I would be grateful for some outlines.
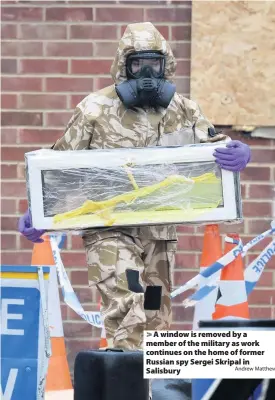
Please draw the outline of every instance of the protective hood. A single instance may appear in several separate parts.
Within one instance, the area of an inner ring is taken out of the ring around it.
[[[176,61],[170,46],[153,24],[149,22],[143,23],[129,24],[126,29],[119,43],[115,58],[111,67],[111,74],[115,83],[117,84],[127,80],[126,73],[126,59],[128,55],[138,51],[158,51],[165,55],[166,60],[165,73],[164,78],[171,81],[174,75],[176,68]]]

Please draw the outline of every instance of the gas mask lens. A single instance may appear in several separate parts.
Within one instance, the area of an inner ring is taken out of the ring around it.
[[[127,68],[129,77],[135,78],[139,78],[141,73],[147,67],[151,71],[153,76],[156,78],[163,76],[164,72],[164,56],[160,55],[152,53],[152,54],[149,53],[145,55],[137,55],[128,57]]]

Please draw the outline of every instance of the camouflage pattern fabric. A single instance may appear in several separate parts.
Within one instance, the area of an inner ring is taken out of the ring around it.
[[[130,350],[137,349],[142,349],[143,335],[143,330],[156,330],[169,329],[171,321],[171,309],[170,294],[172,286],[172,270],[174,265],[176,242],[172,241],[150,240],[132,237],[116,232],[106,232],[92,235],[88,233],[83,236],[87,259],[89,286],[96,286],[101,296],[102,302],[101,312],[106,332],[106,337],[109,347],[121,348]],[[160,310],[150,310],[144,309],[144,294],[147,286],[162,286],[161,298]],[[144,292],[137,293],[130,290],[126,274],[126,270],[138,271],[139,282]]]
[[[54,144],[53,149],[60,150],[101,149],[140,147],[180,145],[224,140],[228,139],[223,133],[211,138],[208,134],[208,128],[213,128],[212,124],[204,117],[198,105],[194,102],[177,93],[174,96],[167,109],[163,108],[156,110],[152,108],[145,109],[141,108],[126,109],[116,94],[115,85],[126,80],[125,61],[127,56],[135,51],[146,50],[159,50],[165,55],[165,79],[172,81],[176,68],[176,61],[169,44],[151,23],[147,22],[128,25],[119,43],[115,58],[111,68],[114,84],[87,96],[78,104],[73,115],[66,128],[63,136]],[[129,228],[122,230],[132,236],[160,240],[176,240],[176,230],[174,226],[153,226],[151,227]]]
[[[102,298],[102,312],[107,336],[108,346],[126,349],[142,349],[143,329],[169,329],[171,321],[171,308],[169,294],[171,287],[171,271],[173,267],[176,247],[174,242],[177,238],[175,226],[144,226],[140,227],[88,229],[83,236],[84,246],[86,250],[90,286],[97,286]],[[140,108],[126,109],[116,94],[115,85],[126,80],[125,63],[127,55],[140,50],[159,50],[165,55],[165,79],[172,81],[176,68],[176,61],[169,45],[153,25],[149,23],[129,24],[119,43],[115,58],[111,68],[114,84],[87,96],[78,104],[66,128],[63,136],[54,144],[53,149],[64,151],[68,150],[125,148],[136,147],[180,145],[213,141],[222,141],[230,139],[222,133],[210,138],[207,128],[213,128],[212,124],[204,117],[197,103],[176,92],[167,109]],[[126,273],[129,269],[139,271],[139,285],[145,290],[147,286],[162,286],[161,310],[150,311],[144,309],[144,292],[136,293],[129,289]]]

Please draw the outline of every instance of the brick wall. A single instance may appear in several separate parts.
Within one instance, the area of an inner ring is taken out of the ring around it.
[[[27,208],[24,174],[24,153],[45,146],[50,146],[60,135],[78,101],[90,92],[110,84],[109,69],[118,42],[128,22],[152,21],[171,44],[178,61],[176,81],[179,91],[189,97],[191,18],[191,4],[186,1],[146,1],[108,1],[2,1],[2,164],[2,263],[13,264],[26,264],[30,262],[32,245],[17,233],[17,219]],[[274,166],[275,142],[271,140],[250,139],[240,134],[234,134],[228,130],[232,138],[239,138],[252,146],[252,164],[241,175],[245,218],[243,223],[235,227],[223,227],[222,232],[238,231],[245,242],[269,227],[272,214],[272,200],[274,196]],[[63,255],[63,260],[74,287],[86,310],[97,310],[97,295],[87,287],[87,275],[85,257],[80,239],[69,235]],[[179,227],[179,245],[174,276],[175,285],[188,280],[197,272],[202,246],[203,228]],[[98,331],[80,320],[69,308],[62,304],[64,324],[69,360],[73,361],[75,352],[81,348],[98,346]],[[250,300],[251,318],[271,318],[275,311],[275,257],[270,262]],[[174,328],[190,328],[192,320],[192,309],[182,309],[179,298],[173,303]],[[251,261],[267,243],[270,239],[253,248],[245,262]]]

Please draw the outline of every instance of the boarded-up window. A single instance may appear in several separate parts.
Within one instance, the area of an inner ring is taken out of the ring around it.
[[[191,98],[198,102],[203,112],[215,125],[275,126],[275,1],[193,1],[192,18],[192,47],[191,70]]]

